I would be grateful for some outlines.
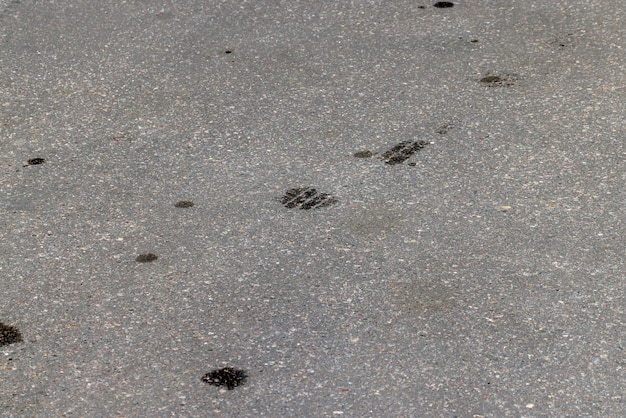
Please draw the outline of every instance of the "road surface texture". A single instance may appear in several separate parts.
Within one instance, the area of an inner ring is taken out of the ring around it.
[[[626,168],[626,7],[610,0],[498,1],[359,0],[355,1],[79,0],[72,1],[0,0],[0,417],[155,417],[159,416],[376,417],[620,417],[626,415],[625,238]]]

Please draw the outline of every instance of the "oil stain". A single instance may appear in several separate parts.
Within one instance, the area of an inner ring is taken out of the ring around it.
[[[228,367],[227,368],[217,369],[210,372],[204,375],[201,380],[206,383],[216,386],[225,386],[228,390],[232,390],[236,387],[243,385],[247,379],[247,371]]]
[[[21,342],[23,342],[23,338],[21,333],[18,328],[5,324],[0,322],[0,347],[3,346]]]
[[[176,202],[174,206],[178,208],[188,208],[194,206],[194,203],[191,201],[184,200],[182,201]]]
[[[514,85],[518,80],[517,76],[514,74],[503,74],[499,75],[495,74],[489,74],[479,79],[479,81],[483,84],[490,87],[506,87]]]
[[[144,254],[141,254],[136,257],[135,261],[144,263],[147,262],[151,262],[157,260],[158,256],[152,253],[148,253]]]
[[[304,210],[315,209],[329,206],[337,202],[337,199],[326,193],[318,193],[315,188],[305,187],[300,188],[295,188],[287,190],[285,194],[281,199],[281,203],[286,207],[290,209],[295,208],[299,208]]]
[[[436,2],[436,3],[432,5],[437,8],[450,8],[454,6],[454,3],[450,2],[440,1],[442,2]]]
[[[32,158],[34,159],[30,159],[26,162],[28,163],[27,165],[39,165],[44,163],[46,159],[42,158]],[[25,165],[24,165],[25,168],[27,166]]]
[[[363,151],[361,151],[354,153],[354,157],[359,158],[369,158],[373,156],[374,155],[371,151],[367,150]]]
[[[420,140],[415,142],[407,141],[401,142],[382,154],[382,158],[386,164],[393,165],[400,164],[411,157],[414,153],[420,150],[426,146],[428,142]]]

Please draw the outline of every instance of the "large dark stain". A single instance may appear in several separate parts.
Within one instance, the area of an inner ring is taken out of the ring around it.
[[[440,1],[442,2],[436,2],[436,3],[432,5],[437,8],[450,8],[454,6],[454,3],[450,2]]]
[[[136,257],[135,261],[144,263],[147,262],[151,262],[157,260],[158,256],[152,253],[149,253],[145,254],[141,254]]]
[[[420,140],[415,142],[407,141],[401,142],[381,155],[386,164],[393,165],[400,164],[411,157],[414,153],[422,149],[428,142]]]
[[[294,208],[298,208],[306,210],[320,208],[329,206],[337,202],[337,199],[326,193],[318,193],[315,188],[305,187],[287,190],[285,194],[281,199],[281,203],[286,207],[291,209]]]
[[[245,370],[236,369],[227,367],[228,368],[217,369],[206,374],[202,377],[202,381],[215,386],[226,386],[227,390],[232,390],[236,387],[243,385],[246,381],[248,376]]]
[[[0,322],[0,347],[6,345],[23,342],[23,338],[18,328],[5,324]]]

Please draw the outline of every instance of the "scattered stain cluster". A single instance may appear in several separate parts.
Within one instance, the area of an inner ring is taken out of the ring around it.
[[[306,210],[326,207],[337,202],[337,199],[326,193],[318,193],[315,188],[305,187],[300,188],[288,189],[285,194],[281,199],[281,203],[286,207],[290,209],[294,208],[298,208]]]
[[[0,322],[0,347],[3,346],[21,342],[23,342],[23,338],[21,333],[18,328],[5,324]]]
[[[244,385],[248,376],[245,370],[236,369],[227,367],[228,368],[217,369],[206,374],[202,377],[202,381],[215,386],[225,386],[228,390],[232,390],[236,387]]]
[[[382,154],[382,158],[386,164],[393,165],[400,164],[411,157],[414,153],[420,150],[427,145],[426,141],[421,140],[413,142],[409,141],[405,141],[401,142]]]
[[[144,254],[141,254],[136,257],[135,261],[138,262],[144,263],[146,262],[150,262],[154,261],[158,259],[158,256],[152,253],[148,253]]]
[[[174,204],[175,207],[180,208],[189,208],[195,205],[194,204],[192,201],[185,200],[182,200]]]
[[[482,84],[492,87],[496,87],[501,86],[506,87],[514,85],[518,81],[517,76],[511,74],[493,75],[491,74],[483,77],[479,80]]]

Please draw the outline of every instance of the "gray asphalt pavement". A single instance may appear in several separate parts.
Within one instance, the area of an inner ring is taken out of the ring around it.
[[[376,417],[625,417],[625,351],[626,13],[623,3],[605,0],[505,1],[454,1],[450,8],[425,0],[298,1],[0,0],[0,417],[155,417],[159,416]]]

